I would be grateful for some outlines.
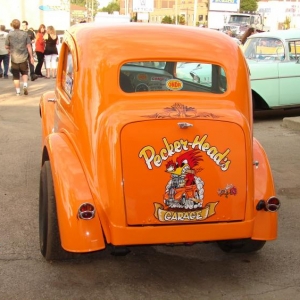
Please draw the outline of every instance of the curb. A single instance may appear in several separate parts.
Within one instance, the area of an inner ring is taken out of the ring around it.
[[[283,118],[282,127],[288,128],[294,130],[300,131],[300,117],[285,117],[287,118]]]

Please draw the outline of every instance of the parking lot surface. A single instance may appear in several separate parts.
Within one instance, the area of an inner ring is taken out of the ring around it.
[[[260,252],[253,254],[225,254],[213,243],[188,246],[150,246],[130,247],[131,251],[127,256],[121,257],[112,256],[109,250],[81,256],[74,260],[50,263],[45,261],[39,251],[38,220],[38,206],[39,178],[41,155],[41,128],[38,103],[41,95],[44,91],[54,88],[54,80],[39,79],[29,83],[29,95],[16,97],[12,81],[0,79],[0,197],[1,201],[0,236],[0,299],[109,299],[156,299],[252,300],[291,299],[299,299],[300,285],[299,219],[300,169],[299,155],[300,131],[283,127],[283,119],[300,116],[300,112],[295,111],[268,113],[259,112],[255,115],[254,134],[262,144],[269,158],[274,177],[277,194],[282,203],[279,213],[279,235],[276,241],[268,242]]]

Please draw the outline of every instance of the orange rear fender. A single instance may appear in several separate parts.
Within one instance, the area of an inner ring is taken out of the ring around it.
[[[45,139],[45,146],[47,149],[50,161],[55,191],[58,221],[61,241],[63,249],[72,252],[87,252],[99,250],[105,248],[105,243],[100,222],[99,215],[96,210],[95,217],[90,220],[83,220],[78,217],[78,210],[81,204],[86,203],[90,203],[95,207],[94,201],[83,170],[81,164],[75,151],[70,142],[64,134],[60,133],[52,133]]]
[[[44,94],[43,94],[40,100],[40,108],[39,106],[42,124],[43,134],[42,138],[42,142],[44,143],[44,139],[52,132],[54,125],[54,119],[55,99],[55,93],[53,92],[48,92]]]
[[[259,200],[266,200],[272,196],[275,196],[275,191],[273,179],[269,162],[266,154],[263,148],[259,142],[254,138],[253,141],[254,178],[254,204],[255,220],[253,230],[252,239],[263,240],[271,240],[276,239],[277,235],[277,221],[278,213],[276,212],[271,213],[263,210],[259,211],[256,210],[256,206]],[[257,165],[254,164],[257,162]]]

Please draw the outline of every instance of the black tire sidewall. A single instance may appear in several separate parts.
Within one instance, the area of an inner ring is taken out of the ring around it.
[[[48,225],[48,198],[47,179],[47,175],[45,163],[41,169],[40,176],[39,198],[39,232],[40,246],[40,250],[43,256],[47,255],[46,254],[47,245]]]
[[[57,214],[55,193],[54,188],[52,175],[51,166],[49,161],[45,161],[42,168],[41,172],[40,187],[40,215],[39,219],[40,223],[40,238],[41,252],[46,260],[59,260],[72,258],[72,253],[66,251],[62,248],[59,230]]]

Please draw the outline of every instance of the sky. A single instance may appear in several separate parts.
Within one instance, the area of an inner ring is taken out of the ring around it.
[[[112,2],[109,0],[100,0],[99,3],[100,3],[99,8],[105,7],[110,3],[108,2]]]

